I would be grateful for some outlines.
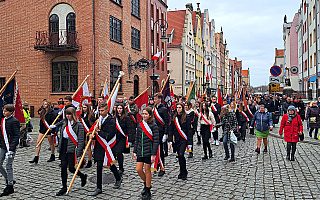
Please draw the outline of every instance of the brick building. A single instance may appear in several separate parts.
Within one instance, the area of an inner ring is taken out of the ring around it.
[[[236,56],[234,60],[230,59],[229,58],[230,71],[232,72],[231,77],[231,86],[232,94],[234,94],[240,90],[243,82],[242,77],[242,61],[238,61]]]
[[[118,0],[92,1],[70,0],[55,0],[51,1],[41,0],[33,0],[27,1],[12,0],[0,2],[0,15],[2,16],[0,34],[0,81],[4,82],[15,70],[19,69],[16,76],[19,86],[21,98],[36,109],[41,106],[42,100],[45,98],[53,102],[66,95],[72,95],[84,78],[89,75],[88,81],[89,89],[93,96],[98,97],[107,77],[108,81],[109,91],[111,90],[120,70],[124,71],[125,75],[122,79],[122,87],[118,97],[137,95],[147,87],[149,79],[148,74],[135,70],[129,77],[127,64],[129,55],[135,62],[146,57],[150,58],[150,50],[147,55],[147,47],[150,48],[150,36],[146,31],[150,31],[149,9],[150,0],[134,0],[130,1]],[[153,11],[158,11],[161,17],[166,16],[166,4],[159,0],[161,9],[155,6]],[[166,72],[166,63],[161,68],[161,72]]]

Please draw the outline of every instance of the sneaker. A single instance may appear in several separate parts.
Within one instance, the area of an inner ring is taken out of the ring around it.
[[[216,144],[214,145],[219,146],[219,142],[220,141],[216,140]]]
[[[0,196],[2,197],[3,196],[7,196],[15,192],[14,191],[13,185],[7,185],[3,192]]]
[[[227,160],[231,157],[227,156],[223,159],[226,160]]]
[[[236,159],[232,158],[228,161],[231,162],[235,162],[235,160]]]
[[[206,155],[202,157],[202,160],[207,160],[208,158],[208,156]]]
[[[97,188],[93,193],[89,194],[89,196],[97,196],[97,195],[102,193],[102,189]]]
[[[117,189],[120,188],[121,184],[121,180],[120,180],[116,181],[116,182],[113,187],[113,189]]]

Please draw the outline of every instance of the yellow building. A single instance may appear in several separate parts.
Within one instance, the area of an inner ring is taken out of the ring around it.
[[[199,7],[200,3],[197,3],[197,11],[193,11],[192,14],[192,19],[194,31],[194,36],[196,60],[195,64],[196,74],[196,85],[197,89],[200,89],[200,95],[202,95],[204,91],[203,90],[202,84],[204,83],[203,81],[205,78],[203,72],[203,47],[202,28],[203,20],[200,8]]]

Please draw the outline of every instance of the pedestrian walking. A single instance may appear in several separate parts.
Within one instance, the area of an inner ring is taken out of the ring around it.
[[[51,103],[46,101],[45,101],[40,112],[40,125],[39,134],[37,140],[37,144],[38,144],[40,140],[41,140],[48,129],[50,129],[50,124],[52,124],[56,117],[55,113],[54,112],[51,107]],[[50,146],[51,154],[50,158],[46,161],[49,162],[55,161],[55,147],[54,143],[53,138],[51,135],[52,132],[54,135],[55,130],[53,129],[55,128],[51,129],[47,135],[48,141]],[[37,164],[39,160],[39,156],[41,148],[41,145],[39,145],[36,149],[36,151],[34,159],[28,162]]]
[[[309,120],[309,125],[310,129],[309,132],[309,136],[312,137],[312,133],[314,129],[315,130],[314,137],[314,139],[319,139],[317,138],[319,127],[320,129],[320,110],[318,106],[316,101],[314,101],[311,103],[311,107],[308,108],[306,116],[306,120]]]
[[[250,128],[255,128],[255,132],[257,139],[257,147],[255,151],[259,154],[260,154],[260,149],[262,141],[263,139],[264,147],[264,152],[268,152],[267,148],[268,142],[267,137],[268,139],[269,131],[272,131],[273,127],[272,115],[268,112],[266,110],[264,105],[262,103],[260,106],[260,110],[257,112],[255,114],[251,122]],[[254,125],[255,123],[255,127]]]
[[[249,122],[249,127],[251,123],[253,117],[256,112],[256,107],[257,106],[253,105],[253,101],[252,100],[248,100],[248,104],[247,108],[249,116],[248,114],[248,116],[250,121]],[[254,135],[254,129],[249,129],[250,132],[249,133],[250,135]]]
[[[303,125],[301,119],[301,118],[296,112],[295,113],[296,109],[294,106],[290,106],[289,105],[287,114],[284,115],[281,121],[281,125],[280,127],[279,134],[282,136],[284,132],[284,139],[287,143],[287,160],[294,161],[295,159],[296,145],[298,141],[299,143],[299,135],[303,135]]]
[[[136,161],[136,170],[138,174],[144,183],[144,188],[141,193],[142,195],[142,199],[147,200],[151,198],[151,182],[152,178],[151,169],[151,164],[155,162],[155,157],[156,157],[160,140],[158,127],[154,121],[152,107],[147,107],[143,109],[142,116],[142,121],[138,124],[134,147],[133,156]],[[142,171],[144,167],[145,171]]]
[[[195,112],[192,108],[192,103],[190,101],[186,101],[184,105],[184,108],[188,118],[191,120],[191,127],[192,137],[190,138],[192,142],[190,145],[192,145],[192,148],[187,150],[189,153],[188,158],[192,158],[193,156],[193,135],[195,134],[197,126],[197,122],[198,118],[195,114]]]
[[[239,105],[239,107],[236,111],[236,115],[238,123],[240,136],[240,140],[243,139],[241,140],[245,141],[246,134],[247,122],[249,122],[249,114],[246,106],[243,105],[245,104],[241,101]]]
[[[180,172],[178,176],[178,179],[186,180],[187,179],[187,175],[188,173],[186,167],[186,160],[184,156],[186,149],[191,150],[192,148],[192,142],[193,144],[192,137],[193,135],[191,127],[191,119],[187,114],[185,111],[185,107],[182,103],[178,103],[176,106],[176,111],[172,119],[172,121],[170,125],[168,142],[169,141],[172,145],[172,141],[173,142],[178,155],[179,164],[180,168]],[[173,140],[174,137],[174,142]]]
[[[216,124],[215,119],[213,113],[209,111],[209,106],[207,102],[203,102],[200,107],[200,111],[197,128],[198,134],[202,136],[203,147],[204,155],[202,158],[202,160],[204,160],[208,159],[208,156],[207,151],[209,151],[209,159],[210,157],[211,159],[213,155],[209,141],[210,137],[211,139],[211,134],[214,130]]]
[[[59,154],[59,158],[61,161],[61,170],[62,188],[55,195],[58,196],[64,195],[67,191],[67,180],[68,176],[67,171],[69,166],[70,173],[75,173],[76,169],[75,168],[76,163],[75,161],[80,159],[82,155],[84,146],[84,130],[83,126],[80,121],[77,120],[76,110],[71,107],[65,110],[65,123],[62,127],[60,134],[60,138],[63,140],[59,143],[58,150]],[[82,173],[79,170],[77,174],[81,179],[81,186],[84,187],[87,181],[87,175]]]
[[[228,141],[230,144],[231,154],[231,159],[228,161],[233,162],[235,161],[235,148],[233,143],[231,142],[230,142],[230,138],[231,132],[237,133],[237,121],[236,114],[233,112],[229,111],[229,106],[227,105],[222,107],[221,112],[222,114],[221,121],[223,133],[223,143],[225,152],[225,156],[224,160],[228,160],[230,157],[228,146]]]
[[[221,106],[218,102],[217,104],[217,96],[216,98],[215,96],[211,98],[212,103],[211,104],[211,111],[214,115],[215,119],[215,121],[217,124],[220,123],[220,116],[221,110]],[[213,145],[219,146],[218,135],[218,128],[216,128],[212,134],[213,134]]]

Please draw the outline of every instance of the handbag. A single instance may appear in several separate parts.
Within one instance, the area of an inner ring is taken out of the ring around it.
[[[234,144],[235,146],[237,144],[238,140],[236,136],[233,131],[234,130],[231,130],[230,137],[230,142]]]
[[[310,117],[309,119],[309,123],[314,124],[316,123],[317,119],[316,118],[318,117]]]
[[[299,141],[303,141],[304,139],[304,134],[303,132],[300,136],[299,134]]]

